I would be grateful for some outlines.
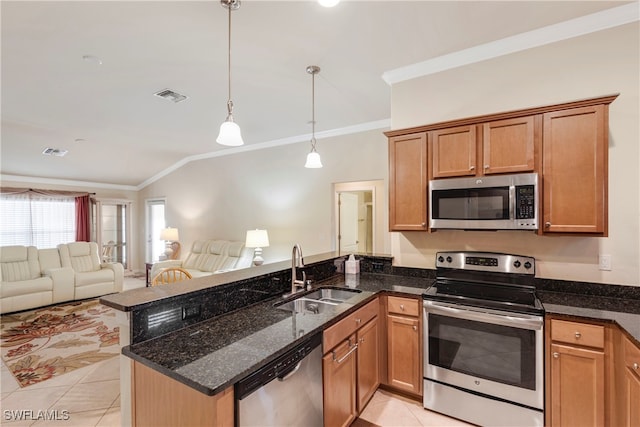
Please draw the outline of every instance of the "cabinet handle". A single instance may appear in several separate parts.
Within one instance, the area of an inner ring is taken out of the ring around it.
[[[640,365],[637,363],[633,363],[632,367],[633,367],[634,370],[638,370],[640,367]]]
[[[413,325],[415,326],[412,327],[414,331],[417,331],[417,326]]]
[[[365,342],[365,338],[364,337],[360,339],[360,342],[363,343]]]
[[[356,324],[360,324],[361,323],[361,319],[360,318],[356,318],[358,319],[355,319]]]
[[[484,165],[485,170],[486,169],[489,169],[490,166],[488,165]]]
[[[403,312],[405,309],[403,304],[400,304],[400,308]]]
[[[559,354],[558,352],[554,352],[553,354],[553,358],[559,358]]]
[[[354,344],[348,352],[343,356],[339,359],[336,359],[336,354],[335,350],[331,353],[333,353],[333,360],[338,364],[342,363],[343,361],[347,359],[349,355],[350,355],[357,349],[358,345],[359,344]]]
[[[550,222],[545,222],[545,226],[546,228],[550,228],[551,224]]]
[[[580,339],[581,337],[581,333],[578,331],[575,332],[575,337],[576,339]]]
[[[475,170],[475,166],[471,166],[470,165],[469,170]]]

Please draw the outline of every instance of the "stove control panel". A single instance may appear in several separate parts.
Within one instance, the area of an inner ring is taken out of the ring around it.
[[[498,253],[472,252],[438,252],[436,255],[436,267],[464,270],[489,271],[504,273],[529,274],[535,274],[535,259],[531,257]]]

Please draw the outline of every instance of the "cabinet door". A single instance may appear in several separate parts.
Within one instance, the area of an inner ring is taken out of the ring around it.
[[[625,417],[626,422],[625,426],[630,427],[635,427],[640,426],[640,376],[633,371],[627,368],[625,374],[624,395],[626,412]]]
[[[472,176],[476,175],[476,158],[477,134],[475,125],[457,127],[438,130],[430,132],[432,156],[431,166],[434,178],[439,178],[465,176]]]
[[[420,326],[419,319],[400,316],[387,315],[388,351],[388,384],[394,388],[416,394],[420,394],[422,382],[420,348]]]
[[[607,234],[607,173],[608,149],[606,123],[607,108],[603,105],[592,106],[565,110],[544,114],[543,133],[543,232],[596,233]]]
[[[361,412],[380,384],[379,375],[379,331],[377,317],[368,323],[357,332],[357,340],[358,344],[357,357],[357,388],[358,412]]]
[[[495,121],[483,124],[483,171],[484,175],[492,174],[530,172],[534,171],[535,165],[535,116],[529,116],[518,118]]]
[[[551,422],[553,427],[564,426],[603,426],[605,422],[605,359],[603,351],[587,349],[556,344],[551,344]]]
[[[356,352],[355,334],[352,337],[340,344],[333,350],[329,352],[323,357],[324,425],[328,427],[340,427],[349,426],[355,419],[357,415],[356,400]]]
[[[389,231],[396,231],[427,230],[427,188],[428,184],[427,167],[427,142],[426,133],[419,133],[389,138]]]

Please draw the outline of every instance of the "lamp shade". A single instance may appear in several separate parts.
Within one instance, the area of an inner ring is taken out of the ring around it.
[[[323,167],[321,161],[319,153],[315,151],[311,151],[307,156],[306,162],[305,164],[305,168],[321,168]]]
[[[179,236],[178,229],[169,227],[161,230],[160,235],[160,240],[171,241],[177,241],[179,240]]]
[[[245,246],[249,248],[263,248],[269,246],[269,242],[267,230],[254,229],[256,230],[248,230],[246,235],[246,239]]]
[[[218,136],[216,142],[222,145],[229,146],[240,146],[244,144],[241,135],[241,131],[239,126],[235,122],[228,120],[222,123],[220,127],[220,131]]]

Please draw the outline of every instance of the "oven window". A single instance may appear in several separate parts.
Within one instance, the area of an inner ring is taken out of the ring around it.
[[[535,331],[443,316],[430,313],[428,318],[429,330],[428,352],[429,364],[481,378],[528,389],[535,390],[536,365],[535,360]]]
[[[509,187],[490,187],[492,188],[470,189],[462,189],[440,190],[433,191],[432,196],[432,215],[433,219],[468,220],[494,220],[509,219]]]

